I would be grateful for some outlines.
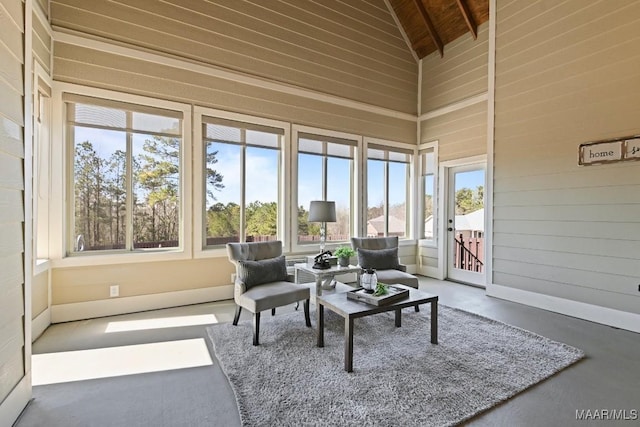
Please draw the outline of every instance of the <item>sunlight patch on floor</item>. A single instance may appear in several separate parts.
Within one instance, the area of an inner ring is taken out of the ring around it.
[[[84,350],[41,354],[33,354],[32,359],[32,382],[33,386],[129,375],[180,369],[211,365],[212,361],[204,339],[193,339]]]
[[[124,332],[157,329],[214,324],[219,322],[218,318],[213,314],[206,314],[204,315],[195,315],[172,317],[168,317],[123,321],[117,321],[109,322],[105,330],[106,333],[119,332]]]

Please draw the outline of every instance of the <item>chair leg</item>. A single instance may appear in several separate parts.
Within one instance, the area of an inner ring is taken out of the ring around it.
[[[259,334],[260,316],[260,312],[258,312],[254,314],[253,318],[254,322],[253,323],[253,345],[258,347],[259,343]]]
[[[420,305],[416,305],[415,308],[415,312],[419,312],[420,311],[419,306]]]
[[[233,323],[233,325],[237,325],[239,320],[242,307],[238,305],[236,305],[236,309],[234,318]]]
[[[306,300],[305,300],[303,305],[304,307],[304,312],[306,325],[307,327],[311,327],[310,314],[310,300],[308,299]]]
[[[276,312],[276,308],[272,308],[271,312],[272,316],[275,316]]]

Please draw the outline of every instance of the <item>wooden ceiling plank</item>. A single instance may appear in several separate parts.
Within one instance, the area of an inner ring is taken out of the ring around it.
[[[388,10],[395,22],[397,27],[400,32],[412,55],[417,64],[420,59],[417,54],[415,49],[410,39],[407,34],[404,26],[398,17],[394,9],[389,0],[383,0]]]
[[[473,17],[465,0],[457,0],[458,6],[467,25],[467,26],[472,34],[474,40],[478,39],[477,38],[477,25]]]
[[[421,0],[414,0],[420,14],[426,26],[432,40],[436,46],[439,52],[442,58],[444,54],[444,48],[443,43],[438,34],[432,22],[428,12],[424,6]]]

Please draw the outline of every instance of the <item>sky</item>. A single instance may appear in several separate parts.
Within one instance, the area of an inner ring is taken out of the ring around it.
[[[247,147],[246,158],[246,198],[247,204],[254,201],[273,202],[278,202],[278,179],[277,175],[278,165],[278,152],[274,150],[251,147]],[[225,144],[215,144],[217,163],[210,166],[223,176],[222,182],[225,188],[220,191],[215,191],[216,202],[226,204],[230,202],[239,203],[241,186],[240,175],[240,146]]]
[[[483,188],[485,184],[484,180],[485,172],[482,168],[481,170],[476,170],[464,172],[460,172],[456,174],[455,185],[455,190],[457,191],[463,188],[469,188],[475,190],[479,186],[483,186]]]

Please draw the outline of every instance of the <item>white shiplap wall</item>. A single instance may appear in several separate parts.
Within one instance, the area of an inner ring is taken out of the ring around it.
[[[142,57],[138,50],[125,48],[108,51],[114,46],[109,43],[94,43],[84,38],[71,37],[61,34],[54,46],[54,76],[55,80],[181,102],[280,120],[291,121],[300,124],[405,142],[415,142],[415,118],[403,113],[401,118],[391,110],[385,110],[381,113],[325,101],[323,96],[300,96],[296,90],[288,91],[281,85],[267,83],[245,84],[243,75],[225,72],[221,74],[238,76],[238,78],[222,78],[220,73],[208,66],[196,66],[184,61],[169,61],[154,53]]]
[[[24,112],[24,82],[23,77],[25,30],[25,4],[19,0],[0,0],[0,198],[0,369],[0,403],[0,424],[14,421],[4,419],[16,413],[12,408],[5,409],[13,404],[8,397],[25,376],[24,343],[24,268],[23,256],[24,244],[23,224],[24,218],[23,200]]]
[[[478,37],[474,40],[471,34],[467,33],[447,45],[444,56],[442,59],[437,51],[422,60],[421,113],[427,113],[463,100],[475,95],[486,93],[487,89],[488,33],[489,26],[487,22],[478,28]]]
[[[48,74],[51,74],[52,52],[53,41],[51,28],[48,22],[48,19],[40,3],[46,3],[46,0],[42,0],[38,3],[35,2],[32,22],[33,24],[33,30],[32,45],[34,59],[39,63]]]
[[[197,1],[163,2],[151,0],[125,1],[94,0],[90,2],[79,0],[53,0],[51,4],[52,25],[160,52],[272,80],[406,113],[416,114],[417,66],[383,0],[355,0],[348,2],[333,0],[319,2],[308,0],[254,1]]]
[[[486,154],[486,125],[487,105],[484,101],[421,122],[421,143],[438,140],[438,161],[441,162]]]
[[[494,284],[515,289],[636,314],[640,311],[640,162],[583,167],[577,166],[578,146],[585,142],[640,133],[640,2],[629,0],[615,1],[615,7],[608,1],[565,0],[556,2],[530,2],[499,1],[497,10],[496,59],[493,262],[494,266]]]

